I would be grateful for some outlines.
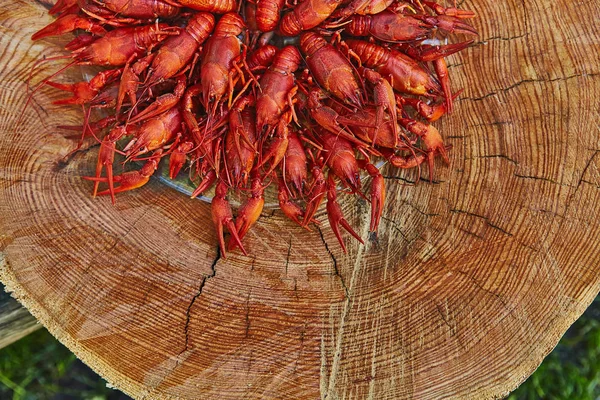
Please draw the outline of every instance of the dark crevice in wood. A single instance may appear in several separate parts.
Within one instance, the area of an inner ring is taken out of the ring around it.
[[[395,221],[391,219],[384,216],[380,218],[391,224],[392,228],[399,233],[402,238],[407,242],[407,247],[411,245],[412,243],[418,239],[422,239],[423,241],[427,241],[421,235],[417,235],[411,239],[409,239],[407,235],[402,230]]]
[[[298,292],[297,282],[297,278],[293,278],[294,286],[293,288],[296,299],[296,300],[300,300]]]
[[[525,179],[538,180],[552,183],[560,186],[573,187],[572,185],[567,184],[553,180],[549,178],[536,176],[523,175],[514,173],[514,176],[521,179]]]
[[[333,263],[334,275],[336,275],[339,279],[345,293],[346,298],[349,298],[349,291],[342,276],[339,271],[336,257],[330,249],[324,237],[321,227],[317,226],[317,229],[319,233],[321,239],[327,252],[328,252],[331,258]]]
[[[474,284],[477,288],[486,293],[492,296],[498,300],[502,304],[504,308],[512,314],[513,310],[507,306],[509,305],[504,298],[499,294],[491,290],[486,288],[476,279],[467,273],[463,271],[456,269],[448,269],[452,272],[455,272],[465,277]]]
[[[582,180],[580,181],[583,185],[583,183],[588,184],[598,189],[600,189],[600,185],[597,183],[586,180]]]
[[[440,184],[446,182],[444,181],[436,180],[430,181],[428,176],[424,178],[425,177],[420,177],[418,181],[408,179],[403,177],[397,176],[385,176],[384,174],[383,178],[386,179],[401,181],[407,183],[411,185],[414,185],[420,181],[423,181],[429,184]]]
[[[449,210],[452,213],[456,213],[463,214],[477,218],[483,219],[489,227],[493,228],[509,236],[513,236],[513,234],[509,232],[495,224],[491,222],[490,221],[488,217],[478,214],[463,210],[453,208]]]
[[[289,261],[291,253],[292,243],[292,235],[290,234],[288,243],[288,247],[286,259],[285,268],[285,274],[287,277],[288,271]]]
[[[35,182],[32,180],[21,178],[16,178],[12,179],[0,176],[0,181],[5,182],[9,182],[11,186],[15,184],[22,183],[31,183]]]
[[[32,182],[34,181],[20,178],[11,179],[9,178],[5,178],[0,176],[0,182],[4,183],[0,186],[0,187],[7,188],[23,183],[34,183]],[[0,252],[4,249],[0,248]]]
[[[484,39],[478,42],[472,43],[471,47],[479,46],[480,45],[484,45],[491,41],[510,41],[526,37],[530,34],[527,32],[525,33],[509,37],[497,36],[491,37]]]
[[[514,164],[514,165],[518,165],[518,162],[515,160],[505,155],[501,154],[495,154],[491,155],[486,155],[474,157],[477,158],[483,159],[490,158],[498,158],[506,160]],[[465,158],[466,161],[469,158]]]
[[[501,88],[479,97],[462,97],[456,100],[459,101],[480,101],[485,99],[489,97],[497,95],[502,92],[506,92],[518,87],[524,84],[531,83],[550,83],[558,81],[564,81],[580,77],[587,77],[592,78],[600,75],[600,71],[599,73],[584,73],[576,74],[565,77],[559,77],[551,79],[524,79],[504,88]]]
[[[455,334],[455,330],[449,323],[440,308],[440,304],[436,304],[436,309],[441,319],[444,323],[449,329],[451,336],[454,336]]]
[[[140,220],[145,217],[148,211],[146,208],[142,213],[128,228],[121,238],[121,241],[127,237],[133,230],[137,224]],[[116,246],[117,243],[114,243],[116,244],[112,247]]]
[[[586,164],[578,180],[578,182],[575,191],[573,195],[577,192],[581,185],[584,181],[585,174],[586,174],[593,161],[600,151],[596,150],[590,158],[588,162]]]
[[[465,63],[459,62],[460,63],[452,64],[448,64],[447,67],[449,69],[464,65],[465,65]]]
[[[456,228],[463,232],[471,236],[473,236],[479,239],[484,240],[485,240],[485,237],[481,235],[480,235],[468,230],[461,227]]]
[[[304,347],[304,341],[306,333],[306,322],[302,325],[302,329],[300,332],[300,349],[298,353],[298,357],[296,359],[292,373],[293,374],[295,374],[297,370],[298,363],[301,361],[301,357],[303,353]]]
[[[511,125],[514,123],[511,121],[487,121],[485,122],[471,125],[467,125],[467,128],[473,128],[491,126],[498,126]],[[452,136],[455,137],[466,137],[464,136]]]
[[[424,211],[423,211],[416,206],[410,202],[405,200],[402,200],[402,203],[405,204],[416,211],[420,214],[424,216],[429,217],[439,216],[441,214],[433,213],[428,213]]]
[[[250,290],[247,297],[246,302],[245,324],[245,338],[249,338],[250,320],[250,303],[249,305],[251,294],[251,290]]]
[[[191,310],[197,298],[202,294],[204,286],[208,280],[216,276],[216,265],[221,258],[221,254],[220,247],[217,245],[216,256],[214,260],[211,265],[211,273],[203,277],[198,290],[191,300],[186,310],[186,319],[184,327],[185,342],[184,347],[180,355],[189,349],[189,327],[191,314]]]
[[[586,164],[581,173],[574,191],[573,192],[569,197],[565,205],[565,210],[564,214],[567,215],[567,211],[570,207],[571,203],[581,186],[584,182],[584,178],[587,172],[593,161],[600,152],[600,151],[596,150],[592,155]]]

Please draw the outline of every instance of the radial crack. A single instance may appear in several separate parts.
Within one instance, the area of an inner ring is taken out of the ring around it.
[[[317,226],[318,232],[319,230],[320,237],[323,243],[333,262],[333,265],[334,273],[339,279],[344,290],[347,299],[348,297],[349,299],[349,291],[345,283],[343,278],[338,269],[337,261],[334,255],[330,249],[324,237],[322,230],[319,226]]]
[[[564,77],[558,77],[550,79],[535,79],[531,78],[518,81],[511,85],[504,88],[493,89],[491,92],[479,97],[463,97],[456,100],[458,101],[480,101],[492,96],[498,95],[500,93],[506,92],[518,87],[524,84],[531,83],[550,83],[558,81],[565,81],[576,78],[581,77],[594,77],[600,75],[600,73],[593,72],[595,73],[581,73],[568,76]]]
[[[290,235],[289,240],[288,248],[287,253],[285,267],[285,274],[287,277],[290,257],[291,253],[292,245],[292,235]]]
[[[188,350],[189,344],[189,327],[191,314],[191,310],[197,298],[202,294],[204,286],[208,280],[216,276],[216,263],[220,260],[221,256],[220,248],[217,245],[216,256],[211,266],[211,273],[203,277],[197,292],[191,300],[186,310],[186,319],[184,328],[185,340],[185,344],[183,349],[180,354],[181,354]]]

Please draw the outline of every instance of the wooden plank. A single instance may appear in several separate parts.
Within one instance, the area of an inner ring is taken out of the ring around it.
[[[7,293],[4,290],[4,286],[1,286],[0,291],[0,349],[5,347],[34,331],[42,327],[29,312]]]

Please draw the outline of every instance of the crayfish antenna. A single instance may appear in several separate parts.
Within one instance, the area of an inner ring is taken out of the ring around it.
[[[32,91],[27,98],[26,102],[16,122],[17,125],[19,125],[23,118],[26,110],[32,100],[35,93],[39,90],[53,78],[57,75],[61,73],[65,70],[73,65],[75,65],[77,61],[72,61],[65,66],[54,73],[50,76],[41,81]],[[35,67],[40,64],[44,62],[59,59],[63,59],[70,58],[70,56],[58,56],[56,57],[48,58],[36,61],[33,65],[26,83],[27,91],[29,91],[30,87],[30,83]]]

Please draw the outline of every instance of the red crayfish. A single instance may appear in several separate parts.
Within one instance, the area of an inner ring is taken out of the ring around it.
[[[426,0],[303,0],[287,2],[280,0],[61,0],[50,11],[57,19],[31,36],[33,40],[74,32],[77,36],[65,46],[73,65],[97,65],[105,68],[88,81],[62,84],[56,74],[40,82],[71,93],[71,97],[55,103],[82,106],[86,116],[81,137],[92,136],[100,143],[95,175],[83,177],[92,182],[92,195],[109,195],[114,203],[117,194],[141,187],[149,181],[164,157],[168,158],[170,179],[175,179],[185,171],[196,186],[192,198],[215,186],[211,209],[221,256],[238,247],[245,255],[244,239],[263,211],[267,186],[275,183],[281,212],[304,229],[320,223],[317,211],[324,205],[330,225],[343,251],[347,251],[340,227],[363,244],[363,237],[344,216],[337,197],[341,191],[365,198],[371,205],[369,231],[375,236],[385,208],[385,181],[380,169],[383,164],[402,169],[419,169],[425,163],[432,181],[435,159],[449,163],[448,150],[439,131],[431,123],[453,110],[453,101],[461,92],[452,93],[446,57],[471,46],[472,40],[447,43],[448,37],[478,35],[468,22],[476,13]],[[113,165],[117,159],[124,164],[141,162],[140,168],[115,175]],[[244,199],[235,213],[226,198],[231,191],[240,193]],[[91,110],[102,107],[109,115],[96,121],[90,121]],[[226,229],[232,235],[227,245],[224,236]],[[364,181],[370,179],[370,189],[365,188]]]

